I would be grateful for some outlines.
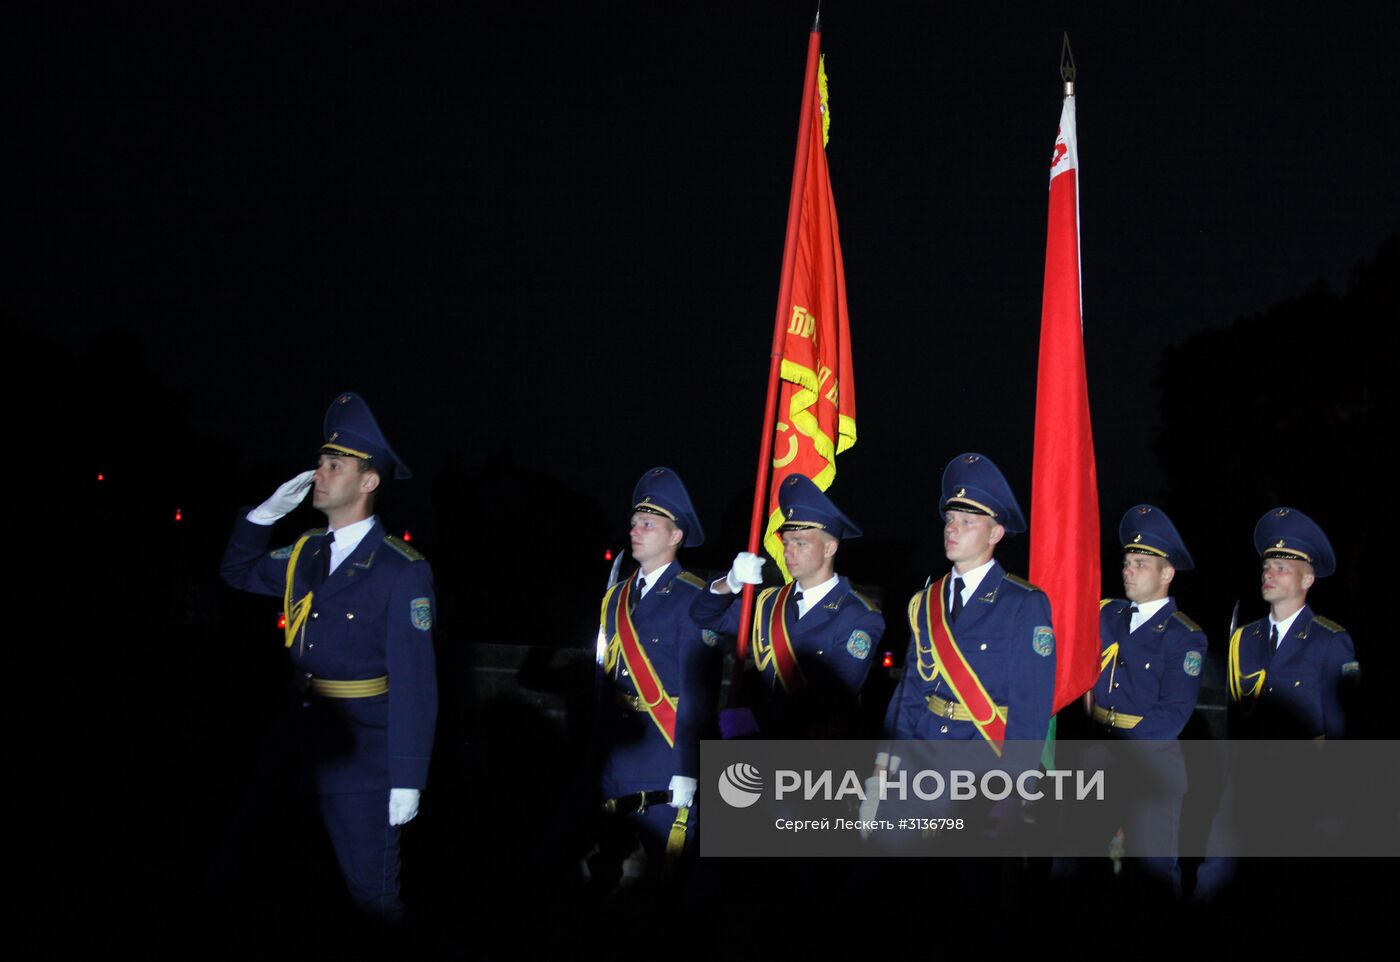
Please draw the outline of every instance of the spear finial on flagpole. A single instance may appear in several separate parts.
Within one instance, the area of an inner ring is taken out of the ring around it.
[[[1074,84],[1076,77],[1076,68],[1067,31],[1063,35],[1062,49],[1060,65],[1060,73],[1064,86],[1064,96],[1072,96],[1074,92]]]
[[[816,14],[811,32],[820,32],[821,26],[820,22],[821,8],[821,2],[818,0]]]

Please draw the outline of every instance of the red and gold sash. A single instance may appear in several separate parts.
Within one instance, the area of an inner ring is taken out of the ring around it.
[[[678,698],[668,695],[655,669],[641,644],[629,610],[629,603],[633,582],[631,578],[610,589],[603,602],[604,618],[613,595],[617,594],[617,602],[614,608],[616,632],[607,650],[605,668],[610,672],[614,669],[620,654],[628,671],[641,706],[649,715],[670,747],[674,747],[678,702]]]
[[[795,693],[805,687],[805,679],[793,650],[786,616],[788,600],[794,586],[790,582],[770,595],[771,603],[766,612],[760,609],[759,616],[754,619],[752,643],[757,667],[761,672],[771,663],[778,679],[787,693]]]
[[[963,655],[952,634],[946,619],[945,598],[948,576],[944,576],[935,589],[926,589],[929,597],[925,607],[924,625],[940,672],[958,700],[971,714],[973,723],[999,757],[1005,737],[1006,723],[998,711],[996,705]]]

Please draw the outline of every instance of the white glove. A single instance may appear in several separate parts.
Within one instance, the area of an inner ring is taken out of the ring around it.
[[[692,806],[698,783],[695,778],[678,775],[673,775],[668,786],[672,795],[670,803],[671,807],[678,809]]]
[[[741,591],[744,584],[752,584],[757,585],[762,583],[762,567],[766,560],[758,555],[750,552],[740,552],[735,558],[732,566],[726,577],[726,581],[731,591],[737,594]]]
[[[881,778],[878,773],[867,778],[864,783],[864,791],[865,799],[859,804],[859,820],[865,823],[874,819],[878,809]],[[862,827],[860,832],[863,839],[869,838],[870,832],[868,828]]]
[[[879,769],[886,769],[892,773],[898,772],[901,765],[901,760],[899,756],[895,755],[891,755],[885,752],[879,752],[876,757],[875,766],[877,770],[877,775]]]
[[[401,826],[412,820],[418,812],[420,796],[420,790],[411,788],[391,788],[389,798],[388,808],[389,822],[390,826]]]
[[[288,514],[302,502],[310,489],[315,469],[303,472],[279,486],[272,496],[249,513],[248,520],[261,525],[270,525]]]

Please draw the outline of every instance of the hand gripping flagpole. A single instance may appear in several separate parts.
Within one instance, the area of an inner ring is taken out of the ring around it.
[[[816,89],[820,44],[820,11],[810,33],[802,98],[779,292],[770,357],[770,367],[749,537],[747,550],[755,554],[759,553],[764,521],[767,515],[768,494],[780,377],[797,250],[797,241],[809,156],[808,141],[811,134],[812,112],[809,108]],[[737,706],[743,668],[747,655],[753,611],[754,585],[745,585],[742,595],[734,672],[729,697],[730,707]]]

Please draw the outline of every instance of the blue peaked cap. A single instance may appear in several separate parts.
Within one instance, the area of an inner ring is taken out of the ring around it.
[[[781,484],[779,490],[779,505],[784,520],[778,528],[778,532],[811,529],[822,530],[839,540],[858,538],[862,532],[830,499],[817,485],[804,475],[794,474],[787,477]]]
[[[353,393],[346,392],[338,395],[327,410],[324,421],[324,442],[319,453],[340,456],[346,456],[368,461],[371,467],[387,480],[412,478],[412,472],[389,445],[364,399]]]
[[[1278,507],[1267,512],[1257,523],[1254,534],[1254,545],[1261,558],[1286,558],[1306,561],[1312,565],[1316,578],[1326,577],[1336,571],[1336,557],[1329,540],[1319,525],[1301,511],[1287,507]]]
[[[654,514],[667,518],[677,525],[685,534],[684,546],[693,547],[703,545],[704,533],[687,491],[678,474],[666,467],[656,467],[645,473],[637,483],[632,494],[633,510]]]
[[[970,452],[959,455],[950,461],[942,475],[940,514],[952,510],[988,515],[1012,534],[1023,533],[1027,527],[1025,518],[1007,481],[993,462],[984,455]]]
[[[1194,562],[1181,537],[1165,512],[1153,505],[1142,504],[1129,509],[1122,518],[1119,527],[1119,538],[1125,553],[1139,553],[1163,558],[1176,569],[1181,571],[1192,570]]]

